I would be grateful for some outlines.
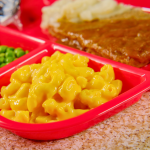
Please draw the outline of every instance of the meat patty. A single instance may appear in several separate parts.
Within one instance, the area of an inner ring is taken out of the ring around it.
[[[142,67],[150,63],[150,14],[144,12],[138,9],[133,9],[128,12],[108,19],[98,20],[90,21],[92,22],[72,23],[63,21],[59,22],[61,26],[57,27],[50,26],[49,29],[50,34],[51,34],[59,39],[58,42],[78,49],[83,51],[97,55],[103,57],[119,62],[133,66],[138,67]]]

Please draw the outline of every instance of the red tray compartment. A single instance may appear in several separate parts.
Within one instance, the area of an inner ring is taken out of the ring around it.
[[[87,112],[79,116],[66,120],[57,122],[41,124],[31,124],[15,122],[0,116],[0,126],[7,129],[20,136],[25,138],[39,140],[51,140],[63,138],[73,135],[82,131],[110,117],[115,114],[131,105],[139,100],[143,92],[149,90],[150,86],[150,72],[143,70],[123,64],[110,60],[96,56],[80,51],[70,48],[57,44],[49,42],[44,45],[40,48],[32,53],[29,53],[27,60],[20,60],[20,63],[9,70],[6,69],[4,72],[0,72],[0,88],[5,84],[9,84],[9,79],[12,73],[18,68],[24,65],[35,63],[40,63],[42,56],[49,56],[56,51],[60,51],[64,53],[70,53],[74,54],[78,53],[81,55],[87,56],[90,60],[89,65],[91,67],[97,72],[104,64],[111,64],[115,70],[116,79],[119,79],[123,81],[123,88],[121,94],[117,97],[106,103]],[[4,83],[4,79],[6,82]]]

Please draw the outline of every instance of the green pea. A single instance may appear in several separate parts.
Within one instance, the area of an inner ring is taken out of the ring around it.
[[[19,59],[17,58],[13,59],[15,60]]]
[[[0,66],[1,67],[6,66],[4,65],[8,65],[6,63],[2,63]]]
[[[3,63],[5,59],[4,57],[0,57],[0,63]]]
[[[0,63],[3,63],[5,59],[4,57],[0,57]]]
[[[18,52],[19,51],[23,51],[23,49],[21,48],[17,48],[14,50],[16,57]]]
[[[15,50],[24,50],[22,48],[18,47],[19,48],[15,48]]]
[[[0,53],[0,57],[5,57],[5,53]]]
[[[14,48],[12,47],[8,47],[6,51],[14,51]]]
[[[25,54],[28,54],[30,52],[27,50],[26,49]]]
[[[9,63],[15,60],[14,59],[13,57],[6,57],[5,59],[5,63]]]
[[[7,46],[3,45],[1,45],[0,48],[0,53],[5,53],[7,48]]]
[[[14,51],[16,57],[17,57],[17,53],[20,51],[23,51],[22,48],[16,48]]]
[[[13,51],[8,51],[5,53],[5,57],[10,57],[15,58],[15,55]]]
[[[18,51],[16,57],[17,55],[17,59],[18,58],[22,56],[26,54],[25,53],[22,49],[22,51]]]

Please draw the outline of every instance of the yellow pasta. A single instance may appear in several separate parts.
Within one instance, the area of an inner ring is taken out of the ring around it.
[[[47,56],[42,58],[41,63],[37,64],[27,65],[20,68],[14,72],[11,76],[10,80],[10,84],[1,88],[1,92],[0,107],[1,110],[0,115],[12,120],[20,122],[29,123],[45,123],[63,120],[77,116],[86,112],[112,99],[118,95],[121,91],[122,87],[122,81],[118,80],[115,80],[115,74],[112,66],[107,64],[102,67],[99,72],[95,72],[92,68],[88,67],[89,58],[77,54],[75,55],[67,53],[68,54],[63,54],[57,51],[50,57]]]

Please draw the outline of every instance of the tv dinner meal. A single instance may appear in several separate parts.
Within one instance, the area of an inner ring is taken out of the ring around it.
[[[140,68],[146,65],[150,62],[150,25],[150,14],[143,12],[141,8],[137,8],[132,6],[119,3],[113,0],[65,0],[58,0],[49,6],[45,6],[42,10],[42,19],[41,28],[48,31],[48,32],[59,40],[57,42],[68,46],[73,47],[86,52],[113,60],[119,62]]]
[[[2,98],[0,100],[0,115],[12,120],[19,122],[28,123],[46,123],[58,121],[63,120],[77,116],[86,112],[93,108],[97,107],[118,96],[122,89],[122,80],[115,79],[115,75],[112,65],[106,64],[102,67],[101,67],[100,71],[96,72],[90,67],[88,67],[89,58],[78,54],[73,55],[69,53],[64,54],[58,51],[57,51],[49,57],[47,56],[43,57],[40,63],[29,65],[23,66],[12,73],[10,80],[10,84],[1,88],[1,94]]]
[[[133,133],[138,141],[139,137],[144,136],[146,141],[148,125],[144,123],[148,120],[148,105],[150,84],[149,43],[149,14],[142,11],[148,11],[150,8],[138,8],[130,5],[126,5],[113,0],[50,0],[48,5],[48,0],[41,0],[37,1],[29,0],[21,0],[20,11],[20,20],[22,24],[22,30],[11,24],[4,26],[0,25],[0,32],[1,36],[0,41],[0,78],[0,124],[2,136],[1,146],[7,149],[30,147],[40,149],[53,146],[53,140],[61,139],[56,141],[54,147],[65,149],[72,146],[72,142],[77,142],[77,147],[89,147],[88,143],[93,147],[99,149],[96,141],[99,140],[103,148],[105,144],[107,149],[113,147],[112,143],[116,144],[113,148],[118,147],[118,140],[120,140],[122,146],[137,145],[142,143],[131,142]],[[29,55],[19,58],[25,54],[29,52],[25,50],[30,50]],[[61,138],[63,142],[68,147],[62,147]],[[35,142],[32,140],[44,140],[44,144],[40,141]],[[148,7],[147,3],[141,1],[143,5]],[[42,147],[37,147],[37,142]],[[142,132],[138,131],[141,126]],[[138,5],[139,1],[133,4]],[[3,66],[9,63],[12,63],[4,67]],[[17,57],[19,59],[13,62]],[[46,31],[49,35],[45,35]],[[6,138],[6,142],[2,141]],[[135,67],[142,67],[140,69]],[[145,121],[143,123],[143,116]],[[78,144],[80,139],[80,146]]]

